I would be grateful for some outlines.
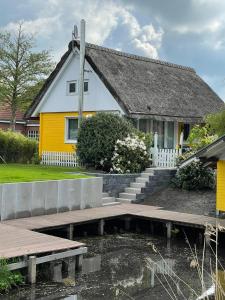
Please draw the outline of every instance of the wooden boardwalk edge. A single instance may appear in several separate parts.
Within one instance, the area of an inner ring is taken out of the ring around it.
[[[195,227],[204,229],[206,224],[211,224],[215,225],[218,221],[221,226],[225,227],[225,220],[218,219],[211,217],[163,210],[158,207],[138,204],[122,204],[115,206],[111,206],[72,211],[49,215],[38,216],[4,221],[0,223],[0,257],[6,257],[6,258],[23,256],[58,251],[64,251],[85,246],[82,243],[49,235],[42,233],[32,231],[34,230],[39,231],[64,226],[73,229],[73,225],[83,224],[89,222],[96,222],[113,218],[130,216],[134,218],[141,218],[153,221],[183,225],[184,226]]]

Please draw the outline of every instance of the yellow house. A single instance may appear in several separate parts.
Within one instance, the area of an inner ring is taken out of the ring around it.
[[[84,118],[99,112],[114,112],[132,119],[139,129],[146,132],[158,132],[158,143],[160,148],[166,148],[175,149],[179,141],[179,135],[182,130],[186,139],[192,124],[202,123],[205,115],[216,112],[223,108],[223,102],[196,73],[192,68],[121,52],[87,43],[85,52],[84,79]],[[74,48],[71,41],[67,50],[26,113],[27,118],[40,118],[40,141],[39,148],[40,156],[45,151],[70,153],[75,150],[77,138],[78,118],[79,54],[79,42],[74,42]]]

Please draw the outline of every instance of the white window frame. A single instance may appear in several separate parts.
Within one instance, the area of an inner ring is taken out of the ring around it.
[[[66,89],[67,91],[67,95],[70,96],[74,95],[78,93],[78,81],[76,80],[70,80],[72,81],[67,81],[67,85]],[[70,85],[71,83],[75,83],[76,87],[75,92],[70,92]]]
[[[78,88],[79,84],[79,80],[70,80],[65,84],[67,84],[66,91],[67,96],[71,96],[76,95],[78,94],[79,86]],[[71,83],[75,83],[76,87],[76,88],[75,92],[70,92],[70,85]],[[89,92],[89,79],[83,79],[85,80],[83,81],[88,83],[88,91],[84,91],[84,94],[88,94]]]
[[[84,94],[88,94],[89,92],[89,80],[88,79],[84,79],[84,83],[87,82],[88,84],[88,91],[85,92],[84,90]]]
[[[68,120],[71,119],[79,120],[78,119],[78,117],[76,117],[66,116],[65,119],[65,127],[64,138],[64,142],[67,144],[75,144],[77,143],[77,139],[73,140],[68,139],[68,131],[69,127],[68,129],[69,124]]]

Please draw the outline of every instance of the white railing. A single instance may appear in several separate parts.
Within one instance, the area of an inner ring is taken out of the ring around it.
[[[175,149],[159,149],[151,148],[152,162],[155,167],[162,167],[166,168],[171,167],[175,167],[176,165],[176,160],[179,154],[179,151]]]
[[[179,150],[175,149],[162,149],[158,148],[158,135],[156,132],[154,135],[154,148],[153,146],[150,150],[150,153],[152,161],[153,166],[158,167],[167,168],[176,166],[177,157],[182,153],[182,146],[183,140],[181,140],[181,146]]]
[[[27,135],[28,138],[33,139],[38,141],[39,139],[39,131],[37,130],[28,130]]]
[[[73,167],[77,167],[79,166],[79,162],[78,157],[75,152],[59,152],[47,151],[43,151],[41,157],[41,164],[47,165],[64,166]]]

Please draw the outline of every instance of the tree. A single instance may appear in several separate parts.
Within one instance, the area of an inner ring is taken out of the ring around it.
[[[219,137],[225,134],[225,109],[215,114],[211,114],[206,117],[206,124],[208,125],[210,133],[218,135]]]
[[[218,136],[214,134],[213,136],[211,133],[210,133],[208,124],[204,125],[206,126],[199,125],[195,125],[191,130],[189,135],[188,140],[193,151],[196,151],[206,146],[214,141]]]
[[[34,37],[23,32],[23,23],[19,23],[15,33],[10,33],[6,31],[0,33],[0,103],[5,103],[9,105],[11,110],[11,126],[12,130],[15,130],[16,118],[16,114],[17,110],[26,107],[32,99],[37,91],[37,87],[40,87],[40,83],[50,72],[52,68],[52,64],[48,50],[36,53],[32,51],[34,47]]]

